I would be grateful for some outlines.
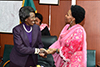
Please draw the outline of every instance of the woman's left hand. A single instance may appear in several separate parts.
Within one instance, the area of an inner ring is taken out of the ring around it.
[[[39,54],[41,57],[46,58],[47,56],[47,54],[46,49],[42,48],[41,47]]]

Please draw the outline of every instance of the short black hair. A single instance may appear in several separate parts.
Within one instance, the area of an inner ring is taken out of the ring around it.
[[[81,20],[82,22],[85,17],[85,12],[84,8],[78,5],[72,5],[71,8],[72,15],[75,19],[75,22],[76,24],[81,23]]]
[[[43,17],[40,13],[36,13],[35,16],[36,17],[37,17],[41,20],[40,24],[40,26],[43,20]]]
[[[35,13],[34,9],[32,7],[28,6],[23,6],[25,7],[21,7],[19,11],[19,17],[22,23],[24,23],[26,18],[28,18],[30,16],[30,12],[34,12]]]

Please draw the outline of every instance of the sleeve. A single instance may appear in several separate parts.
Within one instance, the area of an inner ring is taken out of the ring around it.
[[[39,30],[38,39],[38,46],[39,48],[43,48],[44,46],[41,39],[41,32],[39,27],[38,26]]]
[[[15,27],[13,30],[14,42],[14,46],[16,50],[17,51],[22,54],[33,54],[31,53],[35,52],[35,48],[25,46],[20,35],[20,32],[18,28],[16,29]]]
[[[66,41],[65,39],[65,45],[60,48],[60,54],[63,59],[67,61],[71,61],[68,59],[77,51],[82,51],[83,46],[82,41],[83,37],[83,33],[82,29],[77,29],[72,33],[74,34],[70,34],[72,35],[68,38],[67,39]]]

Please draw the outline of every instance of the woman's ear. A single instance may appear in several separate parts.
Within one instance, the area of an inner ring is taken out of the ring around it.
[[[27,19],[25,19],[25,22],[27,22]]]
[[[75,21],[75,18],[72,18],[72,21]]]
[[[73,24],[77,24],[75,22],[75,18],[73,16],[72,20]]]
[[[75,22],[75,18],[73,16],[72,21]]]

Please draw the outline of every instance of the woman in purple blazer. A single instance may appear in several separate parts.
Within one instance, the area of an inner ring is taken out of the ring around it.
[[[41,34],[40,29],[38,25],[34,24],[35,18],[35,14],[33,8],[32,8],[28,6],[24,7],[21,7],[19,11],[19,17],[22,23],[13,28],[14,45],[14,46],[11,52],[10,57],[10,67],[35,67],[37,63],[38,56],[37,55],[39,54],[40,48],[44,47],[43,46],[41,39]]]

